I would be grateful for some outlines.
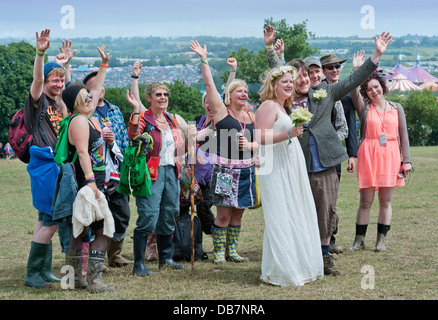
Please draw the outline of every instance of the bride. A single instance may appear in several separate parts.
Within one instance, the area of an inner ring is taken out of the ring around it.
[[[286,112],[285,106],[292,105],[293,82],[296,77],[296,69],[290,66],[284,66],[269,70],[260,92],[262,102],[256,114],[256,128],[260,133],[260,161],[259,180],[265,223],[263,247],[261,278],[264,282],[281,286],[301,286],[308,282],[323,278],[323,261],[321,251],[316,209],[309,182],[303,153],[299,142],[296,137],[303,133],[303,124],[295,127]]]

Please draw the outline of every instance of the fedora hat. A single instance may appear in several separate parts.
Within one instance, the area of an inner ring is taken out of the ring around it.
[[[341,64],[345,62],[348,59],[343,60],[339,60],[339,58],[335,55],[337,54],[328,54],[330,55],[326,55],[320,58],[320,61],[322,66],[330,64],[337,63]]]

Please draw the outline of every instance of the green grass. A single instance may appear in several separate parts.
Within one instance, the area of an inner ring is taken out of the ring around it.
[[[51,289],[32,289],[24,286],[28,253],[37,215],[32,205],[29,179],[25,164],[17,160],[0,160],[0,300],[89,300],[93,299],[138,300],[297,300],[436,300],[438,291],[437,211],[438,169],[438,147],[413,147],[410,153],[416,171],[408,177],[406,187],[396,189],[394,194],[392,226],[387,238],[388,252],[373,253],[377,224],[377,204],[373,206],[366,242],[366,251],[340,254],[335,264],[347,274],[343,277],[327,276],[322,280],[299,287],[277,287],[260,282],[261,263],[264,221],[262,209],[245,211],[239,253],[249,258],[250,262],[246,264],[227,264],[216,268],[212,262],[212,239],[204,235],[204,249],[211,259],[204,261],[196,261],[194,270],[188,262],[184,271],[164,270],[160,272],[156,262],[147,264],[148,268],[156,274],[152,277],[140,278],[131,275],[131,267],[112,269],[104,277],[104,281],[118,286],[118,292],[91,295],[84,291],[64,291],[58,283]],[[338,204],[340,221],[337,243],[346,249],[353,241],[355,229],[354,225],[359,196],[356,174],[348,174],[343,165]],[[124,255],[133,260],[132,234],[137,216],[135,202],[131,200],[131,221],[124,247]],[[53,270],[57,275],[64,264],[64,257],[61,253],[57,233],[53,242]],[[366,275],[360,271],[365,266],[372,266],[375,276],[373,289],[364,289],[361,285]]]

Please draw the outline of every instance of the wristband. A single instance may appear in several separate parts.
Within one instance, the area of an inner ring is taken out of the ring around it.
[[[108,64],[105,64],[101,63],[100,65],[101,67],[108,68],[109,67]]]
[[[202,58],[201,61],[202,63],[207,64],[209,63],[207,61],[206,58]]]
[[[137,112],[133,112],[133,115],[139,115],[141,113]]]
[[[271,49],[275,47],[271,44],[272,45],[266,46],[267,49]]]
[[[94,172],[90,173],[86,175],[85,174],[85,179],[88,180],[94,178],[94,173],[92,173]]]
[[[37,55],[42,56],[46,55],[45,54],[45,51],[39,51],[37,48],[36,51]]]
[[[92,179],[86,180],[86,184],[87,184],[91,183],[96,182],[94,178]]]
[[[140,76],[131,75],[131,78],[136,79],[140,78],[138,77]]]
[[[290,130],[287,131],[287,136],[289,141],[288,145],[291,144]]]
[[[236,70],[231,69],[230,72],[236,72]]]

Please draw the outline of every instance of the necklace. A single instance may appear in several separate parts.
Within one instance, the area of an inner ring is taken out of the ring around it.
[[[166,124],[166,120],[164,116],[164,120],[158,120],[158,118],[154,115],[153,114],[154,119],[158,122],[162,124]]]

